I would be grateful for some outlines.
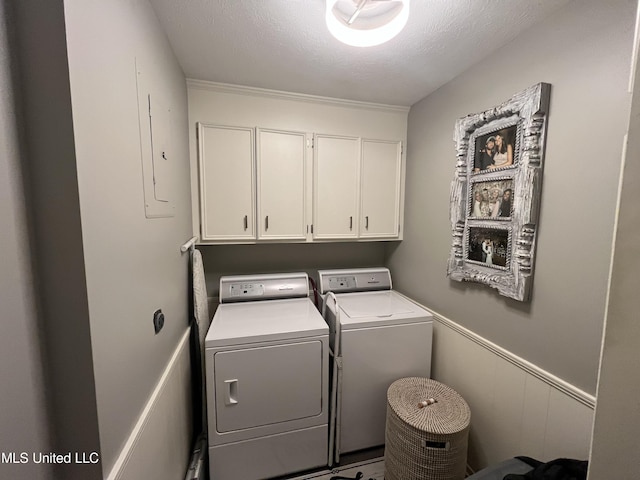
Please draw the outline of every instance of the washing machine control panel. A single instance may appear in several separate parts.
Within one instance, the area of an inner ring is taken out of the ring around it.
[[[356,280],[355,276],[333,276],[328,279],[329,290],[334,291],[351,290],[356,288]]]
[[[319,271],[320,290],[322,294],[329,292],[340,293],[379,290],[391,290],[391,279],[389,270],[385,268],[368,268],[366,269],[340,270],[323,270]]]

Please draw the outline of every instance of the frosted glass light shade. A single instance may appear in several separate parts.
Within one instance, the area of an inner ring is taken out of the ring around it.
[[[349,15],[337,8],[336,4],[342,0],[326,0],[326,20],[327,26],[332,35],[345,44],[358,47],[365,47],[379,45],[392,39],[403,29],[407,22],[409,15],[409,0],[395,0],[391,6],[383,5],[388,2],[373,2],[364,7],[374,7],[369,10],[369,15],[365,14],[360,15],[352,24],[348,24]],[[375,8],[383,10],[380,16],[376,14]],[[358,2],[353,2],[354,10]]]

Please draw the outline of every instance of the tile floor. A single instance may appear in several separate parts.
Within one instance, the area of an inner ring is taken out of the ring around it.
[[[295,477],[290,480],[384,480],[384,462],[383,457],[373,459],[336,467],[332,469]]]

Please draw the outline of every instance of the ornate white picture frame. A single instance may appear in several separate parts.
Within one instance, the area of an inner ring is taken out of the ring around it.
[[[495,108],[461,118],[456,122],[454,136],[457,152],[457,160],[450,198],[450,217],[452,229],[452,244],[447,273],[452,280],[482,283],[498,290],[499,294],[521,301],[529,301],[533,278],[536,237],[541,189],[547,118],[551,85],[539,83],[519,93]]]

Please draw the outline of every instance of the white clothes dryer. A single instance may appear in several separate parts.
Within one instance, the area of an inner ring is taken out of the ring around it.
[[[323,303],[323,314],[330,328],[330,343],[334,359],[332,371],[332,397],[330,461],[338,462],[340,454],[383,445],[385,441],[386,395],[388,387],[397,379],[410,376],[430,377],[432,342],[432,314],[403,295],[393,290],[389,270],[385,268],[341,270],[319,270],[319,287]]]
[[[260,480],[289,474],[326,465],[328,457],[328,371],[329,363],[328,326],[308,296],[308,276],[304,273],[222,277],[220,281],[220,302],[205,340],[209,442],[210,477],[216,480]]]

